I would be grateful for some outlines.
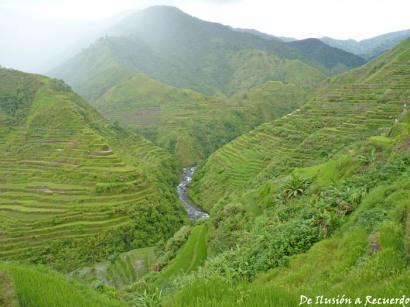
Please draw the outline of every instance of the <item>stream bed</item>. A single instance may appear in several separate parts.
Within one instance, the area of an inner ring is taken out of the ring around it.
[[[187,193],[189,186],[192,180],[194,174],[196,170],[196,166],[192,166],[188,167],[183,167],[182,172],[181,181],[177,187],[177,191],[180,199],[183,203],[186,211],[190,219],[193,221],[197,220],[201,218],[205,218],[210,217],[208,213],[196,207],[188,198]]]

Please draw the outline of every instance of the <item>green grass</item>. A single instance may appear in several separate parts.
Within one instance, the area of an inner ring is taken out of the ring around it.
[[[72,307],[113,306],[126,306],[126,304],[109,297],[68,279],[63,275],[52,271],[44,267],[39,268],[23,265],[8,263],[2,263],[0,266],[1,271],[6,273],[11,277],[15,290],[18,302],[15,306],[28,307]]]

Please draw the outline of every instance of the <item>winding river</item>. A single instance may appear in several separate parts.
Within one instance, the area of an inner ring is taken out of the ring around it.
[[[177,187],[177,191],[180,199],[183,203],[186,211],[190,219],[194,221],[201,218],[205,218],[209,217],[209,214],[202,210],[198,208],[193,204],[190,201],[187,195],[187,191],[189,187],[190,182],[192,181],[193,175],[195,172],[196,168],[194,165],[189,167],[183,167],[182,172],[181,181]]]

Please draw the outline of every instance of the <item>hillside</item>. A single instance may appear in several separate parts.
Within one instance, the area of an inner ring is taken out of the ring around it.
[[[2,248],[0,252],[0,260],[19,259],[45,263],[65,271],[89,263],[105,259],[109,255],[135,248],[150,245],[173,234],[182,225],[184,213],[176,198],[174,187],[176,181],[174,168],[166,153],[141,137],[129,133],[109,123],[80,97],[61,81],[10,70],[0,69],[0,241]]]
[[[355,54],[368,60],[370,60],[380,55],[384,52],[392,48],[402,41],[410,37],[410,30],[402,30],[404,31],[399,31],[385,34],[371,38],[359,41],[353,40],[339,40],[328,37],[324,37],[320,39],[325,43],[329,45],[346,51]]]
[[[172,87],[149,78],[142,74],[138,74],[113,87],[97,100],[94,104],[106,117],[123,125],[137,130],[155,143],[169,151],[180,165],[184,166],[193,164],[203,160],[216,149],[236,137],[262,123],[284,115],[296,109],[306,98],[309,94],[308,90],[294,85],[271,81],[245,92],[238,93],[229,100],[205,96],[191,90]]]
[[[341,149],[361,141],[383,129],[390,127],[403,110],[403,106],[408,102],[409,88],[408,84],[410,40],[407,40],[391,51],[374,61],[360,68],[331,79],[325,88],[320,89],[312,101],[290,114],[278,120],[264,124],[252,131],[240,137],[213,153],[198,173],[191,194],[195,201],[209,210],[224,194],[240,190],[287,172],[292,168],[313,165],[326,160]]]
[[[180,88],[188,88],[209,95],[229,95],[243,89],[249,88],[269,80],[275,80],[307,85],[313,85],[325,77],[320,64],[312,63],[296,50],[280,41],[268,40],[252,34],[237,31],[227,26],[203,21],[188,15],[175,8],[159,6],[146,9],[130,15],[108,32],[108,36],[97,41],[87,49],[59,67],[50,72],[51,75],[63,79],[82,95],[90,100],[98,99],[113,81],[122,81],[129,71],[141,72],[158,81]],[[110,75],[108,71],[114,71],[115,75]]]
[[[289,42],[288,45],[300,51],[305,57],[314,61],[320,63],[328,69],[333,72],[342,72],[350,69],[356,67],[361,66],[367,62],[362,58],[353,54],[337,48],[331,47],[324,43],[318,39],[311,38],[309,39],[300,40]]]

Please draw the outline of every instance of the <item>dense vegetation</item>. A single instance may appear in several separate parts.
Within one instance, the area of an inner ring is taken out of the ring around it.
[[[70,270],[78,266],[104,259],[109,255],[135,248],[150,245],[173,234],[183,222],[183,214],[173,190],[176,181],[174,168],[166,153],[145,140],[110,124],[62,82],[9,70],[1,69],[0,74],[0,160],[0,225],[1,259],[27,259],[52,265],[63,270]]]

